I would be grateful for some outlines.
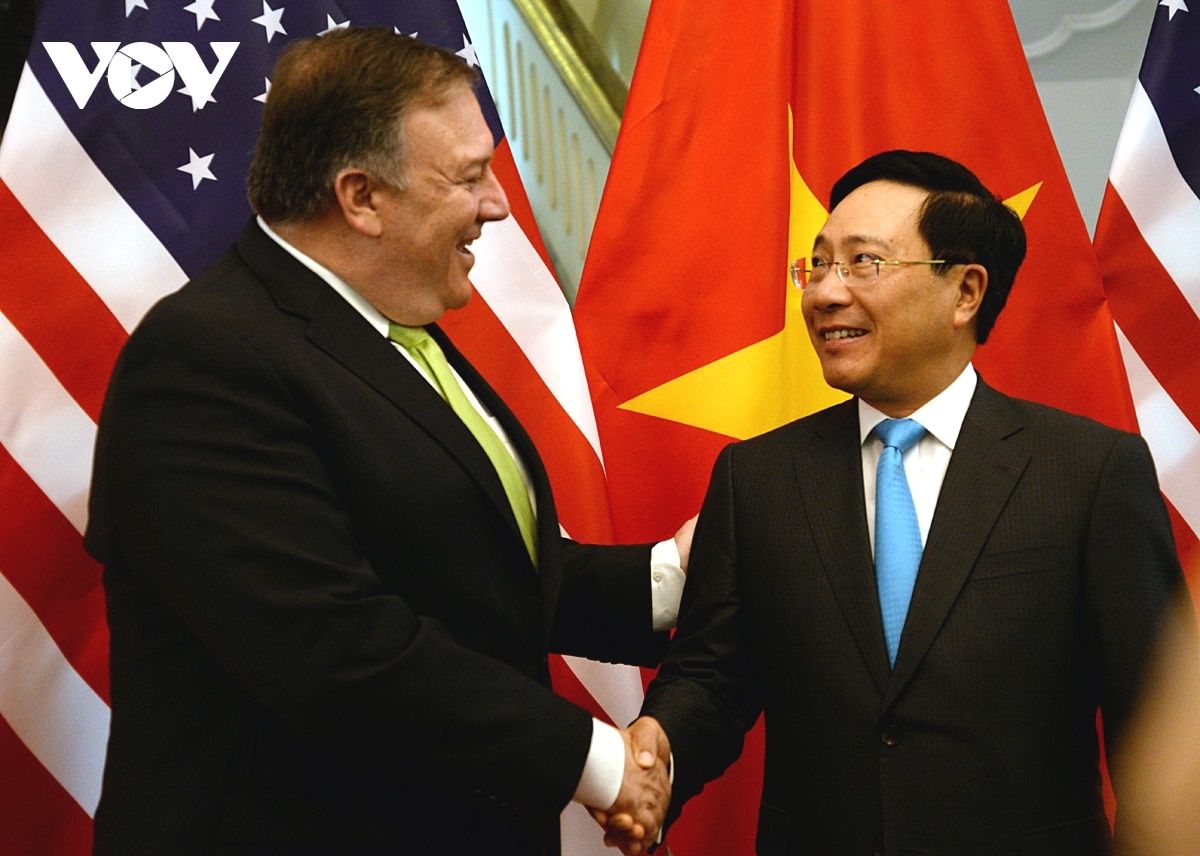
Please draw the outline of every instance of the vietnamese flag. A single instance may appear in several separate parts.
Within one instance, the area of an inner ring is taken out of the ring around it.
[[[654,0],[576,305],[575,317],[599,426],[617,541],[660,539],[698,509],[716,452],[731,439],[753,436],[843,398],[824,384],[800,314],[800,293],[789,283],[789,260],[807,255],[826,216],[830,187],[841,174],[871,154],[894,148],[935,151],[964,163],[1023,216],[1029,239],[1029,255],[994,333],[974,361],[981,374],[998,389],[1133,429],[1134,409],[1095,256],[1040,104],[1007,1],[985,0],[973,3],[774,0],[743,4]],[[754,730],[741,761],[690,804],[667,840],[676,855],[752,853],[761,778],[761,732]]]

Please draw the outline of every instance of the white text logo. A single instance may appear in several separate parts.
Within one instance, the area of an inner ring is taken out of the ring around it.
[[[76,103],[81,109],[86,106],[106,69],[108,85],[113,95],[125,106],[135,109],[148,109],[160,105],[172,91],[177,71],[184,84],[182,92],[192,98],[194,111],[200,109],[212,100],[212,94],[240,43],[236,42],[211,42],[210,47],[218,60],[210,72],[193,44],[183,42],[163,42],[161,46],[145,42],[130,43],[123,46],[118,42],[90,42],[98,61],[94,69],[89,70],[75,46],[68,42],[43,42],[44,46]],[[151,81],[140,84],[136,77],[144,70],[152,72],[157,76]]]

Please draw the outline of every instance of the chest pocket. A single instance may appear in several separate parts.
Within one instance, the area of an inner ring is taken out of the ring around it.
[[[1036,546],[993,552],[986,552],[979,557],[969,579],[971,582],[1030,574],[1044,573],[1063,567],[1065,559],[1064,550],[1057,546]]]

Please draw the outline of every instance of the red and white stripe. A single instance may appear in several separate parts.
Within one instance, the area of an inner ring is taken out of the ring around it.
[[[1130,105],[1110,170],[1110,183],[1122,200],[1146,244],[1159,259],[1167,273],[1196,313],[1200,313],[1200,240],[1200,200],[1184,180],[1173,157],[1161,124],[1153,105],[1140,82],[1136,82]]]
[[[144,229],[78,146],[30,72],[25,70],[0,151],[0,234],[4,262],[0,270],[0,503],[0,710],[6,729],[0,744],[0,766],[28,772],[19,788],[43,794],[36,803],[4,803],[0,845],[6,852],[76,853],[88,843],[88,829],[81,817],[91,817],[98,801],[109,719],[107,699],[107,640],[98,569],[82,550],[91,459],[99,407],[108,371],[128,331],[110,307],[117,305],[133,325],[128,299],[121,300],[121,280],[103,269],[140,250],[131,244]],[[46,834],[61,827],[77,830],[64,838]],[[90,208],[96,198],[109,203],[96,214]]]
[[[1200,532],[1200,487],[1197,482],[1197,475],[1200,471],[1200,433],[1156,379],[1125,335],[1118,329],[1118,338],[1138,416],[1140,430],[1151,449],[1160,481],[1161,490],[1193,532]]]
[[[1116,150],[1096,235],[1096,247],[1142,431],[1153,452],[1164,494],[1190,532],[1179,532],[1181,553],[1191,554],[1200,526],[1200,385],[1200,279],[1200,201],[1179,172],[1154,106],[1141,84],[1137,81]]]

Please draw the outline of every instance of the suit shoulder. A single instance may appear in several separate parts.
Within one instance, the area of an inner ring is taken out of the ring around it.
[[[755,437],[737,443],[737,447],[756,448],[772,448],[780,444],[791,445],[815,434],[826,433],[851,426],[857,427],[857,409],[853,398],[780,426]]]
[[[984,406],[977,411],[969,411],[968,418],[984,425],[992,425],[999,433],[1032,450],[1039,450],[1067,460],[1090,461],[1096,466],[1116,450],[1149,459],[1149,449],[1140,435],[1104,424],[1094,419],[1040,403],[992,392],[994,400],[981,402]]]
[[[1111,442],[1123,437],[1139,436],[1128,431],[1107,425],[1092,418],[1029,400],[1006,396],[1001,396],[1021,417],[1021,421],[1028,426],[1075,439],[1096,439]]]
[[[161,298],[145,315],[131,334],[126,349],[179,349],[206,353],[215,349],[228,348],[238,341],[254,349],[273,350],[272,343],[295,339],[296,322],[280,312],[266,284],[232,246],[208,268],[198,274],[177,290]]]
[[[857,409],[853,398],[846,401],[793,421],[751,438],[734,442],[725,447],[721,455],[744,462],[765,461],[768,466],[776,466],[782,455],[789,455],[810,445],[819,440],[840,436],[847,431],[857,437]]]
[[[217,315],[238,318],[243,307],[239,306],[256,294],[266,296],[261,282],[233,247],[229,247],[213,264],[190,279],[181,287],[159,299],[144,316],[141,325],[162,323],[184,316]]]

